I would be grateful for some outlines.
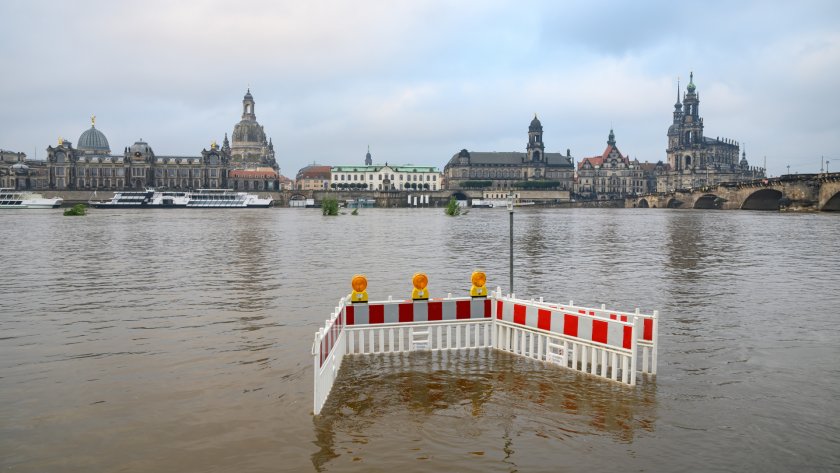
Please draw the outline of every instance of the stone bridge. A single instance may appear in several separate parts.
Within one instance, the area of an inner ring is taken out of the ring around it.
[[[682,190],[666,193],[651,194],[627,198],[624,206],[628,208],[666,208],[711,209],[777,210],[804,211],[840,211],[840,173],[784,175],[780,177],[733,183],[722,183],[715,186]]]

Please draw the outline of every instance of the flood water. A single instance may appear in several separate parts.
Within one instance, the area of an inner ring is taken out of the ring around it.
[[[348,358],[321,416],[312,417],[313,360],[310,353],[314,332],[346,292],[354,272],[368,275],[371,300],[409,296],[413,272],[428,272],[433,297],[468,292],[470,272],[479,267],[488,273],[488,287],[508,289],[508,213],[485,208],[457,218],[446,217],[440,209],[362,209],[359,216],[322,217],[319,210],[266,209],[262,210],[91,210],[87,217],[63,217],[59,211],[3,211],[0,221],[0,470],[30,472],[99,471],[144,472],[417,471],[837,471],[840,461],[840,216],[823,214],[649,209],[524,209],[515,213],[515,292],[520,296],[606,305],[623,310],[661,311],[658,375],[631,388],[491,350]]]

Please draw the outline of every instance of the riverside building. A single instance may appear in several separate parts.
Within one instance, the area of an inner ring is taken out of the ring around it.
[[[650,192],[648,176],[652,173],[655,165],[640,162],[636,159],[632,160],[627,156],[622,154],[616,145],[615,134],[611,128],[607,142],[607,147],[601,155],[582,159],[578,165],[578,179],[575,191],[578,197],[587,200],[597,200],[620,199],[630,195],[635,195]]]
[[[275,156],[273,143],[266,136],[263,128],[256,120],[254,99],[248,89],[243,99],[243,112],[241,121],[234,126],[232,145],[226,133],[221,148],[213,141],[209,149],[202,149],[200,153],[191,156],[157,155],[150,144],[141,138],[130,146],[126,146],[121,154],[112,154],[107,136],[96,126],[95,117],[91,117],[91,127],[81,134],[75,148],[70,141],[59,138],[57,146],[48,146],[43,177],[34,178],[33,164],[27,163],[25,171],[20,165],[17,173],[33,174],[30,179],[18,179],[16,183],[28,189],[81,190],[108,190],[139,189],[150,187],[173,189],[230,188],[241,190],[279,190],[281,178]]]
[[[463,149],[449,160],[444,169],[444,176],[448,189],[483,189],[487,191],[506,191],[513,188],[550,188],[559,190],[572,191],[574,180],[574,171],[573,160],[567,148],[566,154],[545,152],[545,144],[543,140],[543,128],[536,114],[528,127],[528,140],[525,152],[480,152]]]
[[[425,190],[437,191],[442,189],[442,175],[436,167],[430,166],[400,165],[389,165],[386,161],[384,165],[373,165],[369,148],[365,158],[365,166],[333,166],[330,170],[330,180],[329,189],[336,190],[356,189],[380,191]]]
[[[82,133],[76,147],[69,141],[59,138],[57,146],[47,148],[47,161],[49,169],[49,189],[62,190],[107,190],[142,189],[149,187],[180,189],[227,187],[227,175],[229,156],[213,143],[209,150],[204,148],[198,156],[177,156],[157,155],[149,144],[141,139],[130,146],[126,146],[121,155],[112,154],[107,136],[95,126],[95,117],[91,117],[91,128]]]
[[[296,190],[324,190],[329,189],[331,174],[331,167],[314,163],[313,164],[300,169],[296,175],[295,186]]]
[[[674,106],[672,125],[668,129],[667,165],[657,176],[657,191],[662,192],[713,185],[724,182],[733,182],[761,178],[765,178],[765,168],[750,167],[744,151],[740,151],[740,144],[734,140],[720,137],[712,138],[705,136],[704,122],[699,113],[700,99],[693,78],[693,71],[681,104],[679,83],[677,90],[677,100]]]

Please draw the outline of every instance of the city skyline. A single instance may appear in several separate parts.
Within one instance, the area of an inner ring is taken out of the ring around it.
[[[214,2],[186,6],[162,2],[115,4],[93,1],[70,4],[43,2],[0,4],[7,39],[0,46],[7,68],[0,89],[0,148],[43,159],[59,135],[75,143],[93,114],[115,153],[142,137],[160,154],[193,155],[230,134],[241,113],[241,99],[249,86],[254,96],[256,117],[274,141],[280,171],[289,177],[311,162],[333,165],[363,164],[368,144],[376,163],[442,166],[459,150],[524,151],[528,123],[536,112],[545,127],[546,151],[564,153],[568,147],[576,161],[601,153],[611,127],[623,152],[640,161],[666,161],[667,134],[680,75],[683,94],[691,70],[701,99],[706,136],[739,140],[751,164],[761,166],[766,155],[769,174],[819,172],[821,155],[840,164],[837,152],[840,109],[832,80],[840,69],[840,29],[834,23],[840,8],[829,2],[801,2],[792,6],[710,3],[701,11],[660,2],[630,5],[601,2],[557,6],[540,3],[468,2],[464,3],[424,2],[399,5],[376,2],[349,5],[339,2],[319,2],[305,5],[265,2],[232,3]]]

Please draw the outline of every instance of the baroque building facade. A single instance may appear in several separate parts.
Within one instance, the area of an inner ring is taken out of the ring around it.
[[[72,142],[59,138],[57,145],[47,147],[47,161],[26,161],[23,153],[4,152],[0,169],[0,185],[25,189],[44,189],[93,191],[98,190],[113,191],[151,187],[183,190],[203,188],[226,188],[269,191],[280,189],[282,180],[276,160],[273,143],[265,135],[263,128],[256,120],[254,99],[249,89],[243,99],[243,112],[241,121],[234,126],[232,147],[226,133],[221,148],[213,142],[210,147],[193,156],[158,155],[147,142],[141,139],[123,149],[121,154],[112,153],[107,136],[96,127],[95,117],[91,117],[91,126],[81,134],[75,148]]]
[[[705,136],[704,121],[699,113],[700,99],[693,78],[693,71],[681,104],[679,83],[677,90],[677,100],[674,106],[673,121],[667,132],[668,146],[666,150],[667,160],[667,168],[657,176],[657,192],[664,192],[713,185],[724,182],[731,182],[755,179],[765,177],[765,169],[757,167],[751,167],[746,158],[745,151],[740,151],[740,144],[734,140],[720,137],[712,138]]]
[[[386,161],[384,165],[373,165],[369,147],[365,157],[365,166],[333,166],[330,170],[330,181],[329,188],[333,190],[356,189],[380,191],[425,190],[442,190],[442,175],[436,167],[430,166],[400,165],[389,165]]]
[[[8,188],[21,190],[34,189],[44,189],[48,188],[49,180],[49,168],[44,161],[28,160],[25,153],[9,151],[0,149],[0,188]]]
[[[175,156],[157,155],[149,144],[141,139],[130,146],[125,147],[122,154],[112,154],[107,136],[95,126],[95,117],[91,117],[91,128],[82,133],[76,147],[69,141],[59,138],[57,146],[47,147],[47,161],[49,169],[48,188],[58,190],[104,190],[143,189],[149,187],[175,189],[226,188],[229,156],[213,143],[209,149],[203,149],[199,156]]]
[[[506,191],[513,188],[520,187],[526,182],[540,181],[556,189],[569,191],[573,190],[574,174],[573,160],[568,149],[565,155],[558,153],[546,153],[543,138],[543,128],[536,114],[528,127],[528,140],[524,152],[479,152],[463,149],[452,157],[444,168],[444,178],[449,189],[469,189],[477,185],[487,190]]]
[[[649,176],[654,166],[647,163],[640,163],[637,159],[632,160],[621,153],[616,144],[614,132],[611,128],[607,142],[607,147],[601,155],[582,159],[578,165],[578,177],[575,191],[578,197],[585,200],[599,200],[618,199],[651,191]]]

